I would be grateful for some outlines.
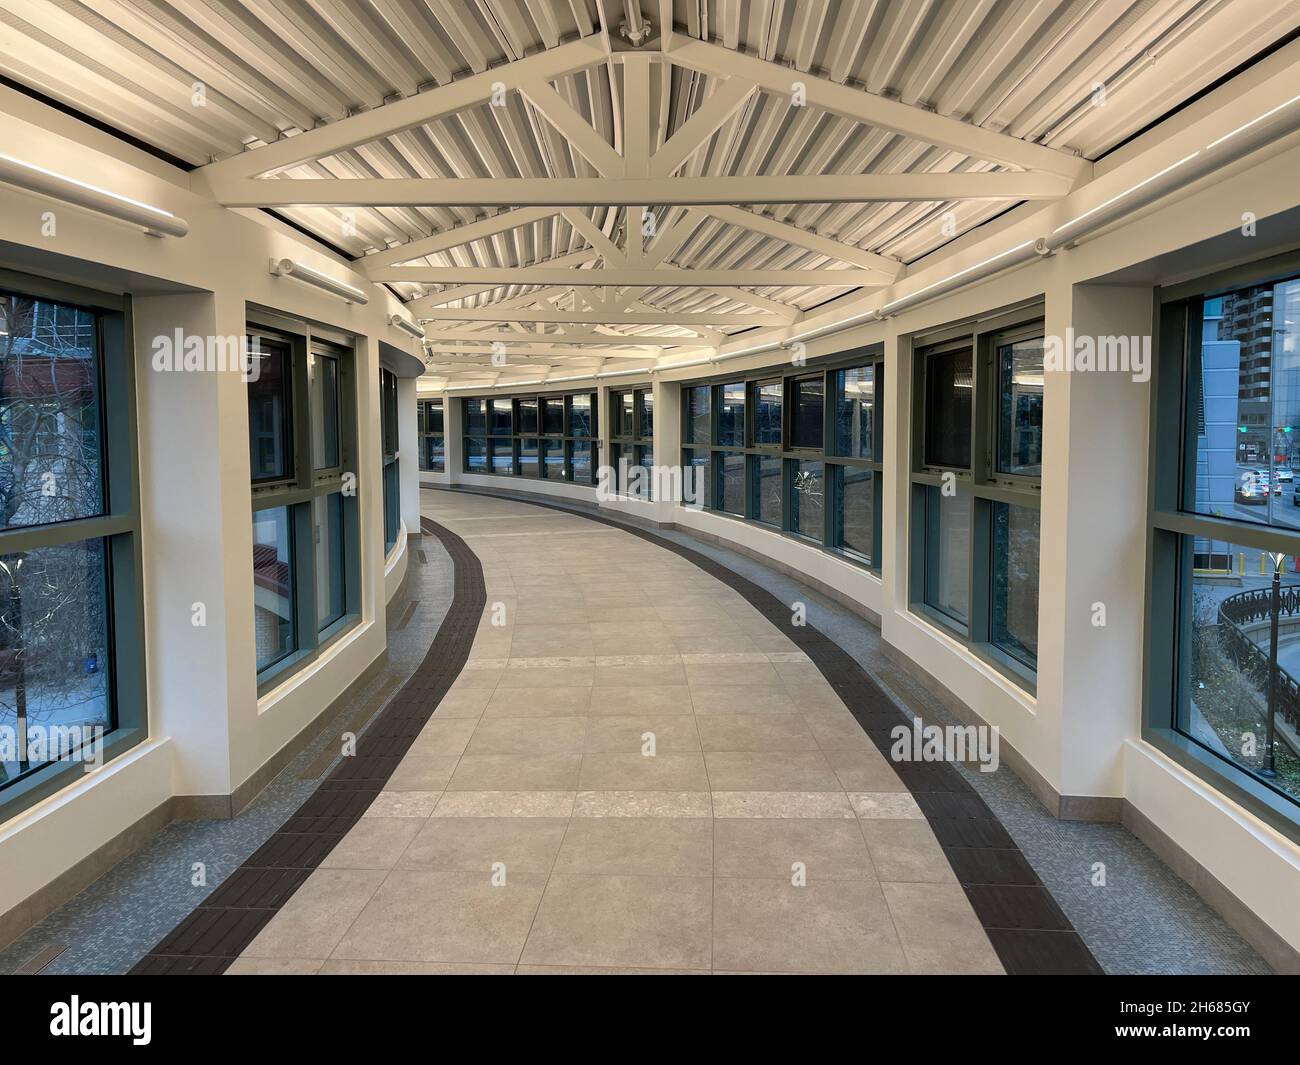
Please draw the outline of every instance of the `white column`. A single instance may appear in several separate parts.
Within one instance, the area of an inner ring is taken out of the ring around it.
[[[399,378],[397,384],[399,471],[400,512],[408,533],[418,535],[420,531],[418,415],[416,397],[416,378]]]

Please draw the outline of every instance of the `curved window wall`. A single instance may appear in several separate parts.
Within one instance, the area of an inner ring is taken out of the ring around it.
[[[123,751],[144,737],[146,727],[134,423],[134,387],[128,300],[0,271],[0,819],[49,794],[86,769]]]
[[[1039,507],[1042,461],[1044,333],[1040,307],[927,336],[914,343],[911,594],[912,609],[949,630],[1018,683],[1031,688],[1036,678],[1039,569]]]
[[[782,366],[749,373],[740,379],[682,385],[682,466],[699,469],[700,506],[775,529],[878,571],[880,567],[883,429],[884,363],[879,345],[807,367]]]
[[[1156,434],[1152,452],[1151,576],[1145,737],[1300,839],[1300,561],[1300,322],[1300,257],[1292,256],[1180,286],[1162,295],[1155,380]]]
[[[463,469],[465,473],[523,477],[590,485],[595,483],[596,461],[594,456],[598,427],[595,393],[580,392],[506,397],[468,397],[463,400],[464,445]]]

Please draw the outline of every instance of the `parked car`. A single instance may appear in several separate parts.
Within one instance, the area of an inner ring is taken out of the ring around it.
[[[1263,505],[1267,503],[1270,489],[1269,480],[1266,473],[1261,477],[1258,473],[1252,475],[1246,474],[1238,479],[1235,491],[1236,502],[1245,505]]]

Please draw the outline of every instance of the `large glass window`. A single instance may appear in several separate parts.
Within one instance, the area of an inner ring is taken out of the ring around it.
[[[137,559],[137,519],[130,503],[134,496],[131,359],[124,301],[35,279],[4,275],[0,286],[0,728],[9,742],[0,745],[0,801],[6,814],[30,804],[81,772],[80,758],[103,742],[105,758],[119,753],[143,735],[145,724]],[[23,292],[7,287],[20,282]]]
[[[797,378],[791,382],[791,447],[798,449],[821,449],[823,444],[825,396],[825,383],[823,374],[813,376]]]
[[[877,570],[880,565],[881,465],[884,425],[876,415],[884,388],[883,360],[878,349],[828,359],[822,369],[781,367],[758,371],[749,378],[712,384],[685,385],[682,389],[683,466],[707,470],[700,504],[807,539],[849,560]]]
[[[293,476],[292,391],[292,360],[289,346],[268,336],[255,336],[250,341],[250,379],[248,389],[250,456],[252,481],[259,482],[282,480]]]
[[[611,439],[610,461],[615,474],[617,490],[626,494],[633,479],[632,469],[645,471],[636,476],[636,484],[640,487],[633,497],[648,500],[653,498],[653,394],[650,388],[638,388],[611,393],[615,431]]]
[[[912,474],[912,608],[964,638],[971,647],[1017,682],[1032,687],[1036,671],[1039,576],[1038,517],[1043,439],[1043,330],[1041,321],[1022,312],[944,331],[931,342],[919,339],[914,348],[916,449]],[[853,417],[870,417],[870,410],[837,400],[837,437],[853,441]],[[858,390],[869,394],[869,381],[859,381]],[[976,453],[972,441],[988,441]],[[841,528],[841,535],[851,539],[853,531]]]
[[[465,429],[464,450],[464,472],[559,480],[583,484],[593,484],[592,445],[597,431],[593,393],[585,392],[570,395],[558,394],[462,399]]]
[[[311,441],[311,463],[290,463],[285,477],[258,481],[255,462],[252,490],[252,571],[254,598],[253,634],[259,683],[265,684],[312,658],[324,642],[359,619],[359,517],[352,476],[356,444],[354,356],[351,348],[334,339],[319,338],[305,322],[300,333],[274,331],[249,323],[250,348],[280,351],[286,388],[281,406],[290,419],[283,429],[286,439]],[[381,368],[379,386],[382,462],[379,484],[388,547],[395,541],[397,486],[396,377]],[[259,383],[250,381],[250,425],[254,414]]]
[[[1238,268],[1231,283],[1210,280],[1161,302],[1156,375],[1156,434],[1152,447],[1151,648],[1147,674],[1146,737],[1188,768],[1207,777],[1265,817],[1293,832],[1300,818],[1300,512],[1295,491],[1300,452],[1293,442],[1300,433],[1300,263],[1291,258],[1289,270],[1263,264],[1248,285],[1235,280],[1251,268]]]
[[[381,427],[382,453],[382,483],[385,543],[385,555],[389,554],[396,545],[401,526],[398,442],[398,408],[396,375],[381,367],[380,374]]]
[[[418,407],[419,466],[421,470],[440,473],[445,471],[445,443],[444,408],[442,399],[419,400]]]

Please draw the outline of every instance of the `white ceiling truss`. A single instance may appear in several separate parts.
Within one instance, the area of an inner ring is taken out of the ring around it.
[[[548,377],[707,353],[744,331],[791,327],[826,301],[895,284],[922,257],[1021,202],[1058,200],[1090,181],[1093,161],[1296,28],[1296,5],[1273,0],[403,0],[0,0],[0,73],[197,166],[191,183],[230,207],[271,208],[349,253],[359,274],[392,287],[426,328],[430,370],[446,382]],[[196,83],[206,90],[203,108],[189,100]]]

